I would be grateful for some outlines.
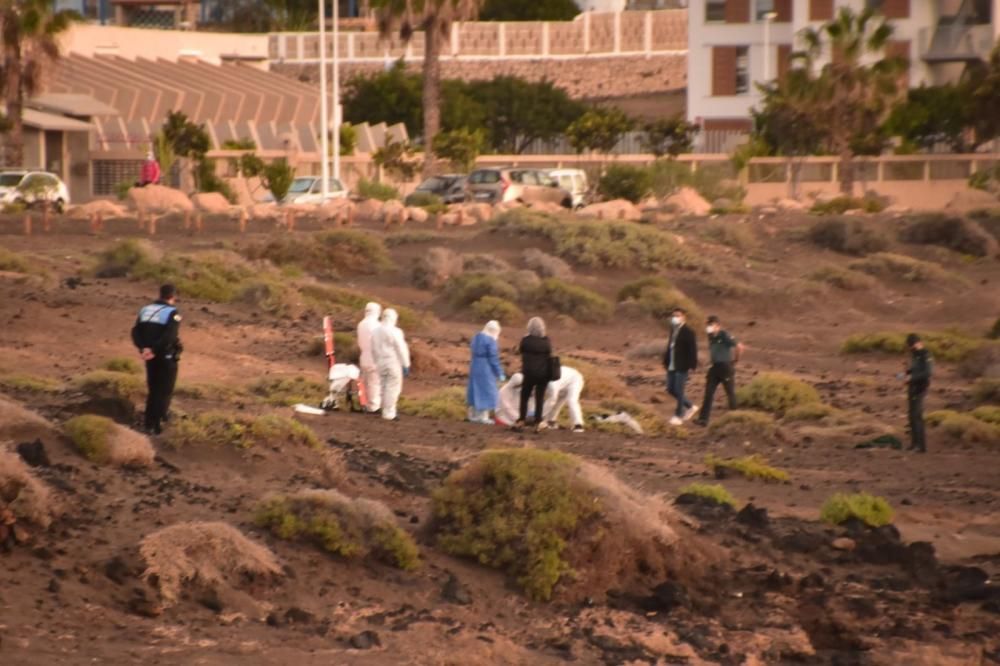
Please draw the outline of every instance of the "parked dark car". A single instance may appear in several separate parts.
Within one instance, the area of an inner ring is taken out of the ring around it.
[[[466,176],[458,174],[435,175],[425,180],[417,187],[415,191],[407,196],[405,201],[406,205],[413,205],[413,196],[420,192],[439,196],[445,204],[465,202],[465,186]]]

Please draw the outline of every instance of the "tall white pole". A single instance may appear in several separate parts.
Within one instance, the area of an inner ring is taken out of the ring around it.
[[[776,18],[776,12],[769,12],[764,15],[764,20],[763,59],[763,80],[765,84],[771,82],[770,67],[770,29],[772,21]]]
[[[335,179],[340,179],[340,139],[341,113],[339,79],[339,0],[333,0],[333,76],[332,85],[333,123],[332,137],[333,141],[333,167],[332,174]]]
[[[324,0],[318,0],[319,41],[321,117],[320,121],[321,137],[321,187],[322,198],[325,202],[329,194],[329,117],[326,69],[327,65],[326,49],[325,10]]]

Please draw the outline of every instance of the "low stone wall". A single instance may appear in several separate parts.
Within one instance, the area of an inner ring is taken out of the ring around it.
[[[441,65],[442,79],[488,80],[501,75],[517,76],[532,81],[549,80],[575,98],[605,98],[681,90],[687,86],[686,56],[655,55],[650,57],[638,56],[596,57],[573,60],[557,60],[547,59],[468,62],[442,60]],[[319,65],[274,63],[270,70],[303,81],[319,84]],[[370,75],[384,70],[384,63],[341,63],[341,79],[345,81],[356,75]],[[414,71],[420,71],[420,62],[409,65]]]

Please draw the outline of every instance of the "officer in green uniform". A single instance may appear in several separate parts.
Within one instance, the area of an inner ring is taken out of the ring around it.
[[[905,372],[901,377],[907,385],[908,417],[911,440],[911,445],[908,450],[926,453],[926,441],[924,415],[924,402],[930,386],[930,382],[933,371],[933,360],[918,334],[912,333],[907,336],[906,342],[911,354],[910,362]]]
[[[707,373],[705,394],[700,416],[695,423],[704,427],[708,424],[715,393],[719,385],[723,385],[727,395],[730,409],[735,409],[737,404],[735,389],[735,365],[739,360],[743,350],[743,345],[722,328],[720,318],[713,315],[708,318],[706,330],[710,357],[710,366]]]
[[[132,339],[146,365],[148,394],[144,419],[144,429],[151,434],[162,433],[162,422],[166,420],[177,377],[179,357],[182,350],[179,334],[181,316],[176,307],[177,292],[173,284],[165,284],[160,287],[158,300],[141,308],[131,332]]]

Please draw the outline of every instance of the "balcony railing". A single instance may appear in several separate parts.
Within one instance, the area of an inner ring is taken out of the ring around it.
[[[920,32],[919,40],[922,58],[928,62],[964,62],[976,60],[987,60],[993,47],[992,27],[988,25],[972,25],[956,23],[948,25],[942,25],[932,28],[923,28]]]

